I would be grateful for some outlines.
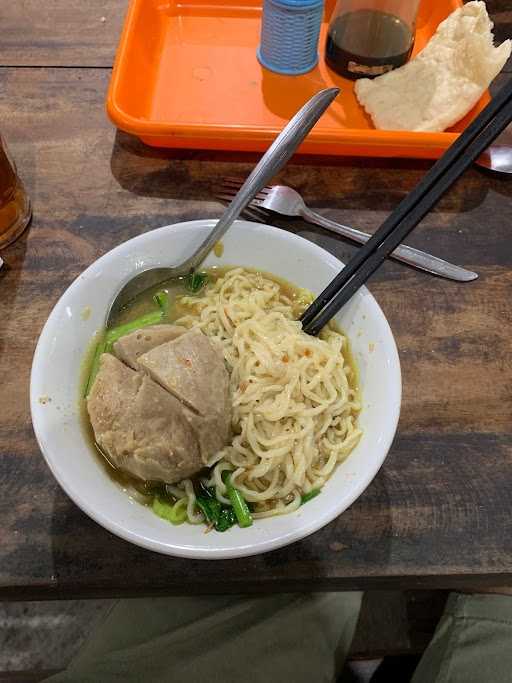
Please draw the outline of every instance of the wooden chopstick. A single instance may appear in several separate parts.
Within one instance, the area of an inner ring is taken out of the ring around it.
[[[512,120],[512,80],[510,80],[472,123],[466,129],[429,171],[412,192],[407,195],[366,244],[360,249],[343,269],[308,308],[301,317],[304,331],[314,335],[330,320],[432,208],[440,198],[460,176],[496,138]]]

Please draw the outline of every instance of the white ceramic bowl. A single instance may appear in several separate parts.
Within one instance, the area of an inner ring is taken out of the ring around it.
[[[401,379],[398,355],[390,328],[379,306],[366,288],[362,288],[336,318],[349,337],[359,371],[363,405],[359,423],[364,432],[361,441],[344,463],[339,466],[319,496],[293,514],[256,521],[250,529],[233,528],[227,532],[205,534],[202,526],[182,525],[176,527],[154,515],[151,510],[134,501],[109,478],[84,437],[79,410],[80,365],[94,332],[103,326],[107,307],[120,286],[142,269],[182,262],[213,226],[213,221],[203,220],[167,226],[141,235],[117,247],[96,261],[70,285],[54,308],[40,336],[33,360],[30,397],[33,424],[40,447],[53,474],[70,498],[88,515],[111,532],[140,546],[166,554],[194,558],[233,558],[266,552],[301,539],[324,526],[345,510],[368,486],[384,461],[396,431],[401,401]],[[221,258],[210,255],[206,265],[237,265],[255,267],[280,276],[318,294],[343,265],[333,256],[305,239],[272,227],[239,221],[231,227],[223,241],[224,251]]]

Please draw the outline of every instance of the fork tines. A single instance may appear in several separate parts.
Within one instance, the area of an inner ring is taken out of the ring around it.
[[[260,202],[264,200],[271,188],[267,186],[257,193],[250,203],[242,212],[243,216],[255,222],[263,223],[267,223],[270,215],[267,210],[259,206]],[[225,203],[230,203],[244,182],[244,179],[232,177],[224,177],[215,192],[215,197],[219,200]]]
[[[243,184],[245,181],[244,179],[232,177],[226,177],[222,179],[220,184],[220,188],[231,193],[232,193],[233,197]],[[262,188],[256,196],[261,195],[263,198],[271,189],[271,187],[267,186]]]
[[[259,206],[259,202],[265,198],[265,194],[259,193],[242,212],[242,216],[254,222],[263,223],[268,223],[270,213],[265,209]],[[239,187],[233,186],[228,186],[223,182],[217,190],[215,194],[216,199],[226,204],[229,204],[238,191]],[[240,185],[244,182],[243,181],[232,179]]]

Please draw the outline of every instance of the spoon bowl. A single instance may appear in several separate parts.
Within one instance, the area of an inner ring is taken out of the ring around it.
[[[512,145],[500,144],[498,145],[494,145],[489,148],[476,160],[475,164],[481,167],[494,172],[504,174],[512,174]]]
[[[512,174],[512,126],[508,126],[499,136],[496,140],[475,162],[476,165],[496,173],[505,174]]]

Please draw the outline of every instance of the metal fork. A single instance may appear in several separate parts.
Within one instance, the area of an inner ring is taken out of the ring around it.
[[[287,186],[276,185],[266,187],[256,195],[245,212],[247,216],[253,220],[268,223],[271,216],[270,211],[286,216],[300,217],[307,221],[360,244],[365,243],[372,235],[356,229],[333,221],[313,211],[307,206],[299,193]],[[424,271],[449,279],[464,282],[471,281],[477,278],[478,274],[434,256],[409,246],[402,244],[391,254],[392,258]],[[239,188],[243,181],[232,178],[226,178],[222,182],[220,191],[217,196],[223,201],[230,201]]]

